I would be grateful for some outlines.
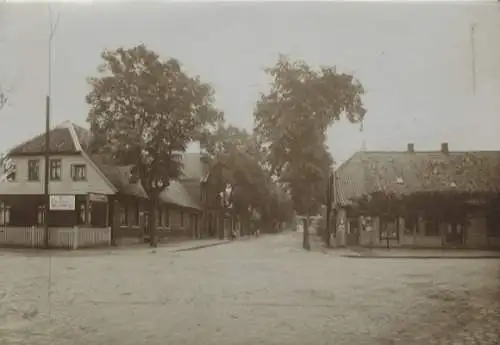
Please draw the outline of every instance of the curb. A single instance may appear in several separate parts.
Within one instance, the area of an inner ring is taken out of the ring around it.
[[[339,256],[348,258],[369,259],[499,259],[500,261],[500,256],[379,256],[375,255],[371,256],[359,255],[341,255]]]
[[[217,246],[231,243],[233,241],[228,240],[226,241],[216,243],[204,244],[192,247],[185,248],[173,250],[170,251],[172,252],[179,252],[192,251],[205,248]]]

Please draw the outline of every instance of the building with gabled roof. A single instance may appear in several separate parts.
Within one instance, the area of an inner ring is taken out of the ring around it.
[[[201,154],[183,153],[182,160],[184,165],[182,178],[172,182],[160,195],[161,203],[156,220],[148,219],[150,210],[148,197],[140,182],[131,178],[131,166],[117,165],[109,156],[92,154],[89,150],[91,134],[88,130],[70,122],[66,122],[50,130],[50,141],[49,192],[51,200],[51,208],[49,218],[52,244],[56,246],[69,246],[56,241],[58,234],[77,228],[82,232],[97,234],[109,233],[114,240],[119,241],[126,239],[141,240],[148,236],[151,222],[156,221],[158,232],[164,236],[200,237],[204,234],[201,218],[204,218],[202,204],[203,178],[210,172]],[[41,134],[13,148],[8,154],[14,168],[6,172],[6,178],[0,182],[0,228],[7,229],[12,234],[13,242],[27,241],[27,235],[15,237],[23,231],[34,232],[30,239],[34,247],[43,245],[44,204],[44,166],[45,134]],[[0,232],[0,243],[9,243],[5,229],[3,241]],[[85,235],[77,235],[81,237],[79,246],[85,245]]]
[[[339,226],[346,231],[346,243],[379,246],[468,247],[500,247],[500,151],[450,151],[447,143],[443,143],[440,151],[415,151],[413,144],[409,144],[406,151],[387,152],[361,151],[354,154],[336,170],[335,192],[335,202],[339,211]]]

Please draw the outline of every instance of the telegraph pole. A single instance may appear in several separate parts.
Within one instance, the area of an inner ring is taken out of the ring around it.
[[[55,23],[53,23],[52,12],[50,4],[48,4],[49,18],[48,52],[48,92],[46,97],[45,130],[45,139],[44,162],[44,194],[45,204],[44,235],[44,242],[45,248],[49,249],[49,216],[50,212],[49,177],[50,147],[50,126],[51,104],[52,80],[52,40],[59,21],[59,16],[57,16]]]

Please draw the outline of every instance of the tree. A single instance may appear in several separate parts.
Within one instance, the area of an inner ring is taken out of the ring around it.
[[[255,210],[262,215],[262,220],[270,223],[279,222],[289,214],[281,208],[286,206],[286,196],[272,180],[270,174],[263,165],[264,161],[263,152],[255,136],[242,129],[220,122],[217,128],[203,145],[213,164],[219,164],[223,166],[225,180],[220,187],[221,191],[227,184],[231,185],[231,193],[230,198],[232,209],[244,216],[246,222],[248,222],[251,211]]]
[[[267,94],[262,94],[254,112],[255,129],[260,141],[268,147],[266,159],[277,178],[289,187],[295,210],[300,214],[310,215],[324,201],[325,189],[333,160],[326,147],[326,130],[343,116],[353,123],[361,122],[366,114],[361,97],[364,92],[362,85],[351,75],[337,72],[335,67],[321,67],[315,70],[302,61],[293,61],[281,54],[276,65],[265,70],[272,80],[271,89]],[[308,247],[307,236],[307,229],[304,230],[304,247]]]
[[[132,165],[132,173],[141,183],[151,201],[150,218],[155,219],[159,194],[169,185],[170,181],[179,178],[182,172],[182,162],[178,159],[180,153],[184,152],[190,142],[204,135],[208,125],[214,124],[224,116],[213,107],[214,92],[210,85],[202,82],[199,77],[190,77],[181,67],[180,63],[173,58],[163,62],[156,53],[147,49],[143,44],[129,49],[120,48],[110,51],[104,51],[101,56],[104,62],[99,68],[99,76],[88,79],[92,89],[86,97],[86,101],[90,106],[88,120],[94,140],[90,148],[96,152],[109,154],[117,164]],[[156,234],[154,221],[152,222],[151,235],[151,245],[156,247]]]

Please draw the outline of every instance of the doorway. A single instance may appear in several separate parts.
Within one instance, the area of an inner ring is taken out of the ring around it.
[[[447,244],[454,245],[463,245],[464,241],[463,236],[463,228],[462,224],[454,222],[456,223],[453,223],[449,224],[448,229],[446,236],[446,240]]]
[[[359,218],[357,217],[355,218],[351,218],[348,220],[347,239],[347,245],[353,246],[359,245],[360,230],[359,227]]]

